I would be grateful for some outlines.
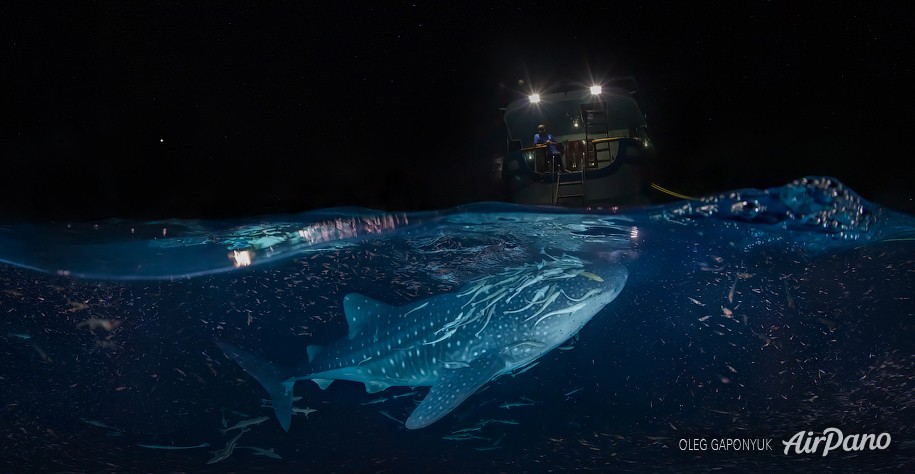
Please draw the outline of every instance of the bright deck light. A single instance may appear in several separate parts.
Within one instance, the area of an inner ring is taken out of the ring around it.
[[[602,87],[599,85],[594,85],[596,86],[591,86],[590,89],[591,94],[596,95],[597,95],[601,94],[602,90]]]
[[[539,103],[540,99],[540,98],[539,94],[533,94],[529,96],[529,99],[531,103]]]

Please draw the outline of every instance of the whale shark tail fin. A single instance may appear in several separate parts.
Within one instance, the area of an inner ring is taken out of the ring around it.
[[[214,341],[226,355],[234,361],[261,384],[270,396],[276,417],[283,429],[288,432],[291,423],[293,398],[293,386],[295,382],[283,369],[258,356],[226,342]]]

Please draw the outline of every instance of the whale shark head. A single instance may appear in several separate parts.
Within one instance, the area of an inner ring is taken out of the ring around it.
[[[540,356],[571,338],[599,312],[619,295],[626,283],[628,276],[627,268],[621,264],[599,265],[592,268],[578,259],[568,258],[550,263],[528,278],[534,283],[523,287],[524,292],[512,298],[507,298],[503,308],[504,314],[510,317],[515,327],[514,344],[508,345],[502,350],[510,365],[521,365]]]

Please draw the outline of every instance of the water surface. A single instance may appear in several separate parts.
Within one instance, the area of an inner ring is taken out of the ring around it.
[[[4,470],[188,472],[265,471],[539,471],[547,470],[698,471],[711,469],[858,468],[890,470],[911,467],[915,452],[915,307],[913,303],[915,218],[866,201],[834,179],[811,177],[768,190],[743,190],[660,206],[616,209],[568,209],[484,203],[433,212],[391,213],[352,208],[224,221],[123,221],[0,225],[0,402],[0,436]],[[400,423],[429,389],[401,387],[369,395],[360,383],[338,382],[325,391],[306,381],[296,385],[297,407],[317,410],[295,416],[288,434],[276,423],[261,386],[220,351],[214,340],[230,341],[290,368],[304,362],[306,345],[329,343],[347,335],[341,304],[345,295],[356,291],[396,306],[456,290],[474,279],[565,255],[591,262],[625,264],[630,275],[623,292],[567,344],[524,373],[496,379],[437,424],[410,432]],[[832,426],[853,433],[890,433],[893,442],[886,450],[784,455],[782,441],[801,431],[820,432]],[[696,438],[772,439],[772,452],[683,451],[680,440]],[[221,432],[225,425],[262,416],[270,417],[243,434],[238,445],[274,450],[279,460],[253,448],[237,448],[228,458],[207,464],[239,431]],[[503,404],[524,401],[534,404],[501,409]]]

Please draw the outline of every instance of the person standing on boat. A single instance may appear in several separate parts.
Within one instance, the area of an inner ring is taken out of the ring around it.
[[[551,162],[554,169],[568,171],[562,162],[561,144],[553,138],[551,134],[547,132],[547,126],[544,124],[540,124],[537,129],[538,131],[534,136],[534,141],[535,145],[543,145],[547,146]]]

